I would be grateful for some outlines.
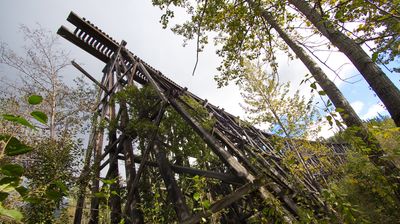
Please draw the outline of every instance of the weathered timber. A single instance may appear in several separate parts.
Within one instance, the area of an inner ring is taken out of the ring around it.
[[[211,216],[211,215],[220,211],[238,200],[239,200],[245,195],[255,190],[256,190],[265,184],[264,182],[259,179],[253,181],[252,183],[248,183],[244,185],[222,199],[216,202],[212,205],[211,205],[210,209],[194,214],[193,216],[181,223],[186,224],[191,224],[200,222],[202,218],[205,218]]]
[[[173,172],[180,174],[185,174],[193,176],[197,175],[200,176],[204,176],[204,177],[217,179],[229,184],[240,185],[244,183],[245,182],[241,179],[233,175],[213,171],[205,170],[201,170],[189,167],[182,166],[176,165],[171,164],[170,166]],[[156,162],[152,161],[147,161],[145,162],[147,166],[157,167],[158,166]],[[134,162],[137,163],[142,163],[142,159],[138,156],[134,156]]]
[[[107,132],[109,136],[107,146],[102,149],[104,130],[99,127],[93,138],[94,161],[91,168],[93,176],[92,183],[92,194],[99,191],[100,168],[108,168],[106,178],[119,179],[119,172],[118,159],[125,160],[125,167],[128,196],[122,200],[118,197],[111,205],[112,209],[112,223],[116,223],[121,217],[121,206],[125,204],[123,215],[126,223],[142,223],[146,220],[138,205],[140,201],[140,195],[147,194],[138,185],[139,181],[144,182],[153,180],[140,178],[146,166],[157,166],[167,188],[168,198],[174,207],[178,221],[191,223],[198,222],[202,217],[206,217],[223,209],[227,209],[228,213],[218,216],[220,222],[246,222],[246,218],[251,216],[259,201],[263,200],[267,203],[272,200],[279,200],[282,205],[281,209],[284,213],[285,222],[295,222],[299,216],[296,202],[308,203],[303,200],[302,195],[308,194],[313,191],[307,178],[296,179],[285,167],[282,162],[286,150],[291,150],[290,146],[283,150],[275,150],[270,135],[250,126],[246,125],[238,118],[202,99],[177,84],[149,65],[125,48],[126,42],[118,43],[87,20],[79,18],[76,14],[70,13],[67,20],[77,27],[71,32],[63,26],[57,31],[60,35],[107,64],[103,70],[105,75],[100,83],[95,80],[85,70],[77,68],[100,87],[99,102],[95,109],[100,113],[97,123],[104,122],[117,122],[116,129]],[[216,167],[219,172],[195,169],[191,167],[180,166],[184,158],[178,158],[175,153],[169,153],[169,145],[161,141],[162,136],[151,135],[146,137],[147,141],[145,145],[149,146],[142,151],[141,157],[134,155],[139,139],[136,134],[127,133],[130,106],[124,101],[117,101],[118,105],[114,106],[112,98],[120,91],[129,86],[138,84],[143,85],[151,85],[158,95],[160,99],[149,112],[151,120],[158,126],[159,111],[160,107],[171,106],[202,139],[220,160],[217,164],[208,164],[204,167]],[[196,175],[222,180],[223,191],[216,188],[208,189],[210,197],[216,198],[225,195],[221,200],[214,204],[210,210],[191,216],[183,195],[175,179],[175,174]],[[197,111],[180,98],[183,94],[201,105],[216,122],[212,130],[206,130],[201,125],[205,118],[196,115]],[[98,223],[99,199],[92,196],[90,218],[90,223]],[[312,199],[309,204],[317,211],[321,211],[323,206]],[[77,208],[76,217],[76,224],[81,222],[82,211]],[[156,156],[156,161],[147,161],[150,153]],[[175,161],[180,164],[169,164],[169,157],[175,157]],[[342,145],[332,146],[332,151],[341,150]],[[116,191],[121,187],[117,182],[112,186]],[[304,191],[299,185],[306,186],[308,190]],[[238,186],[237,193],[231,191]],[[135,163],[140,163],[137,171]],[[115,108],[120,108],[116,115]],[[312,160],[309,164],[319,162]],[[259,191],[247,195],[254,190]],[[262,182],[256,182],[262,177]],[[83,202],[80,196],[79,203]]]
[[[168,197],[172,204],[177,215],[179,222],[182,222],[190,217],[190,211],[186,203],[186,200],[177,184],[173,173],[169,163],[166,157],[165,152],[159,149],[159,145],[157,141],[156,141],[153,148],[161,175],[164,181],[168,193]]]
[[[97,80],[86,71],[77,63],[75,61],[71,61],[71,64],[83,74],[92,81],[104,91],[107,93],[108,93],[108,89],[103,85],[97,81]]]

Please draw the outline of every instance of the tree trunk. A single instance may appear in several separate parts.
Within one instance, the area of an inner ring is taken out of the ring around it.
[[[386,107],[392,118],[397,126],[400,127],[400,91],[377,65],[355,41],[347,36],[337,29],[335,27],[333,23],[328,20],[324,19],[320,13],[303,0],[289,0],[288,2],[297,8],[302,13],[306,16],[306,17],[319,31],[323,35],[335,46],[348,57],[353,64],[358,70],[368,83]]]
[[[362,139],[371,150],[368,154],[372,163],[379,167],[384,166],[383,174],[393,183],[398,183],[397,179],[391,177],[399,171],[392,162],[382,159],[383,153],[379,144],[363,124],[361,119],[358,116],[340,91],[332,81],[328,79],[327,75],[322,70],[306,53],[300,46],[291,39],[288,35],[279,25],[268,11],[261,9],[261,16],[277,31],[280,36],[288,45],[305,65],[335,106],[335,107],[345,109],[340,114],[344,121],[348,127],[356,127],[357,129],[356,135]],[[247,1],[251,7],[257,7],[252,0],[247,0]],[[400,190],[396,190],[396,195],[400,200]],[[395,100],[400,100],[400,97]]]
[[[358,116],[354,110],[338,88],[327,76],[324,72],[317,64],[305,51],[305,50],[292,40],[292,39],[281,27],[274,18],[268,11],[261,9],[261,15],[265,20],[279,35],[284,41],[291,49],[307,68],[320,86],[327,95],[332,102],[336,108],[341,108],[345,111],[340,113],[343,120],[347,126],[354,126],[363,127],[362,120]],[[246,0],[252,8],[257,7],[252,0]]]

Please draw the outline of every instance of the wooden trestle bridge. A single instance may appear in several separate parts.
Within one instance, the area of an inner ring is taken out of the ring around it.
[[[265,206],[271,206],[267,203],[253,203],[254,200],[269,202],[274,201],[279,203],[284,219],[289,223],[297,222],[299,215],[299,203],[308,204],[310,208],[321,213],[329,212],[329,207],[321,200],[318,187],[313,181],[306,178],[294,178],[281,163],[281,156],[269,140],[271,136],[253,127],[242,125],[239,119],[191,93],[168,78],[125,48],[126,41],[119,43],[88,21],[71,12],[67,19],[76,29],[72,32],[62,25],[58,30],[58,34],[105,63],[102,80],[98,81],[73,61],[74,66],[99,86],[99,96],[97,123],[104,120],[109,121],[117,120],[117,129],[107,131],[98,125],[92,128],[84,167],[79,180],[80,190],[77,200],[74,223],[81,223],[86,199],[90,200],[90,223],[99,223],[99,203],[105,203],[93,195],[101,190],[100,173],[106,173],[106,179],[118,179],[121,172],[118,160],[124,161],[126,177],[126,196],[122,198],[117,194],[111,194],[109,202],[111,223],[119,223],[122,218],[127,223],[143,223],[143,214],[140,210],[140,192],[149,189],[141,189],[140,183],[143,178],[143,172],[149,167],[158,167],[168,195],[168,199],[176,214],[175,220],[180,223],[197,223],[223,210],[218,222],[225,223],[246,223],[246,219],[257,214]],[[152,119],[153,124],[159,125],[166,107],[172,107],[203,140],[212,151],[224,163],[217,170],[209,171],[171,164],[167,157],[168,147],[156,140],[148,143],[146,149],[139,152],[133,142],[137,136],[125,133],[125,129],[130,119],[126,102],[116,102],[111,99],[116,93],[131,85],[151,85],[156,91],[161,103]],[[185,196],[176,179],[180,175],[196,175],[219,180],[224,189],[217,191],[220,196],[208,209],[195,212],[188,206]],[[204,129],[198,119],[189,113],[187,104],[182,100],[182,96],[189,97],[203,106],[216,121],[211,131]],[[119,192],[121,187],[118,181],[109,185],[112,191]],[[329,145],[334,151],[343,150],[341,145]],[[90,196],[85,191],[89,186],[91,191]]]

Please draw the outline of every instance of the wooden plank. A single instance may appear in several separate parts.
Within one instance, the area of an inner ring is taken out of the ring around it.
[[[195,175],[204,176],[204,177],[217,179],[229,184],[240,185],[244,184],[243,180],[233,175],[213,171],[203,170],[187,167],[170,164],[171,168],[175,173],[184,174],[195,176]],[[158,163],[151,161],[145,161],[146,165],[149,166],[156,167]],[[142,163],[142,160],[140,156],[135,156],[134,158],[134,162],[137,163]]]
[[[211,215],[216,213],[231,205],[233,203],[237,201],[247,194],[248,194],[255,190],[264,185],[264,182],[259,179],[257,179],[252,183],[248,183],[237,189],[233,192],[220,200],[214,203],[209,209],[195,214],[191,217],[190,218],[183,221],[182,224],[191,224],[198,223],[204,218],[210,217]]]
[[[78,15],[71,11],[67,19],[70,23],[74,25],[81,30],[82,30],[87,34],[94,38],[99,42],[106,46],[106,47],[112,51],[115,51],[119,46],[119,44],[110,37],[97,28],[96,29],[93,25],[79,17]]]

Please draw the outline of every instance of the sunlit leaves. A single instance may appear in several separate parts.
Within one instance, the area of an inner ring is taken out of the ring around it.
[[[13,219],[17,221],[21,221],[23,217],[22,213],[17,210],[11,209],[7,209],[3,207],[1,203],[0,204],[0,215],[6,216]]]
[[[350,37],[357,39],[355,40],[361,44],[367,43],[372,46],[369,42],[373,42],[374,47],[372,47],[372,59],[374,62],[386,64],[397,59],[400,52],[398,47],[400,42],[400,27],[399,23],[400,13],[399,9],[400,5],[399,1],[384,0],[380,1],[362,0],[354,0],[350,1],[328,1],[326,2],[332,10],[333,18],[331,18],[332,22],[336,23],[341,26],[351,23],[350,27],[354,24],[360,24],[351,31]]]

